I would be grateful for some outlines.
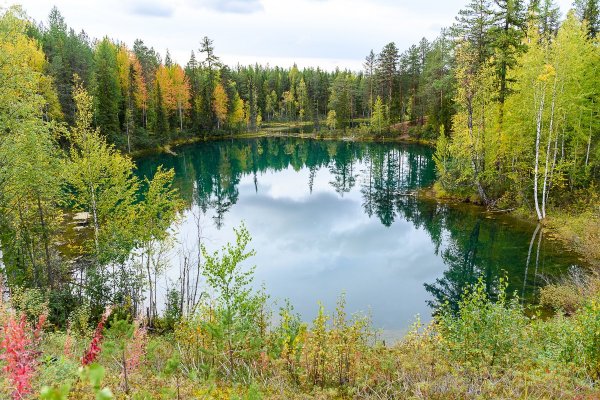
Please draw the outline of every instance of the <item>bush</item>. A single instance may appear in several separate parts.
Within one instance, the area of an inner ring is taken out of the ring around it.
[[[437,328],[442,338],[442,342],[449,356],[466,368],[478,369],[491,367],[510,368],[522,362],[530,356],[526,328],[529,320],[525,315],[516,295],[510,299],[507,298],[506,288],[508,284],[506,278],[502,278],[499,283],[497,302],[492,302],[487,295],[485,285],[482,279],[471,289],[466,291],[458,305],[458,316],[454,313],[447,303],[442,308],[436,319],[438,324]]]

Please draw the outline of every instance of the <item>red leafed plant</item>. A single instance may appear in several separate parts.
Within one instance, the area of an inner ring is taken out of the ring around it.
[[[28,324],[24,315],[19,319],[14,315],[10,315],[6,323],[3,328],[3,339],[0,346],[4,351],[0,356],[7,363],[3,369],[8,375],[8,379],[12,383],[13,389],[12,398],[15,400],[24,398],[32,392],[31,382],[36,370],[38,362],[37,359],[40,354],[39,347],[41,339],[42,328],[46,320],[47,315],[41,314],[35,327],[32,327]]]
[[[99,354],[101,350],[100,346],[103,339],[103,333],[104,326],[112,310],[108,306],[106,310],[103,314],[97,326],[91,341],[89,347],[84,354],[82,358],[82,365],[86,366],[94,362]]]

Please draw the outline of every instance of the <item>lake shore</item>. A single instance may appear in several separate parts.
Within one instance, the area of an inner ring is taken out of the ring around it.
[[[255,132],[233,133],[220,135],[194,136],[184,136],[168,141],[167,143],[147,148],[136,150],[130,153],[133,158],[155,153],[172,153],[178,147],[196,143],[223,140],[266,138],[294,138],[318,140],[331,141],[342,141],[384,143],[399,143],[418,144],[431,147],[435,147],[435,141],[426,139],[416,138],[406,134],[374,135],[367,135],[353,134],[350,132],[339,132],[339,131],[320,133],[298,133],[274,132],[263,130]]]

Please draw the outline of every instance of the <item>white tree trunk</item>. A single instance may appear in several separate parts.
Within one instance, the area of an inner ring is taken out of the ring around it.
[[[553,135],[554,123],[554,118],[556,102],[557,94],[556,88],[558,79],[555,77],[553,88],[551,105],[551,109],[548,133],[546,153],[546,157],[544,171],[544,176],[542,194],[542,218],[546,218],[546,204],[548,185],[548,179],[550,171],[550,154]]]
[[[534,202],[538,219],[539,220],[543,219],[539,204],[538,195],[539,168],[539,152],[540,142],[542,127],[542,122],[545,99],[545,86],[542,91],[542,95],[538,109],[537,113],[536,122],[536,134],[535,155],[534,178]]]
[[[592,137],[592,120],[593,116],[592,113],[593,113],[590,109],[590,115],[589,132],[588,143],[586,155],[585,166],[587,166],[589,161],[589,156],[591,147]]]

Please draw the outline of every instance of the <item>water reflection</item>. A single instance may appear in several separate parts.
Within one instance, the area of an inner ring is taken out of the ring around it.
[[[423,146],[264,138],[264,139],[209,142],[178,149],[179,156],[157,155],[138,160],[139,174],[148,175],[160,164],[176,169],[176,184],[189,207],[179,232],[180,242],[192,247],[197,229],[194,216],[199,216],[203,223],[202,234],[209,248],[233,240],[231,228],[245,221],[254,239],[252,245],[256,249],[257,281],[264,282],[272,298],[289,298],[306,320],[314,317],[317,299],[332,309],[340,292],[346,291],[349,311],[370,310],[376,326],[392,331],[403,331],[418,312],[426,321],[436,307],[447,300],[454,306],[465,287],[482,276],[491,295],[495,292],[494,282],[506,272],[511,290],[517,290],[528,302],[533,299],[540,275],[557,276],[579,260],[559,246],[543,237],[543,233],[534,226],[496,215],[483,213],[478,208],[442,204],[417,198],[414,191],[431,184],[435,178],[432,150]]]

